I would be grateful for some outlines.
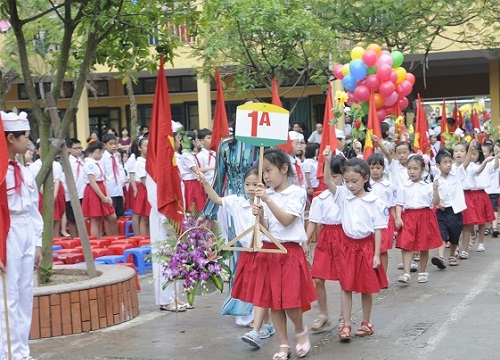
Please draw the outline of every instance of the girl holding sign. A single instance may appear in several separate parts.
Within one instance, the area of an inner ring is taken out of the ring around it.
[[[255,196],[259,196],[266,207],[254,204],[254,213],[260,213],[260,223],[287,249],[287,253],[277,253],[257,252],[251,271],[241,273],[235,281],[232,296],[243,301],[251,302],[256,306],[271,309],[271,315],[280,343],[279,351],[274,355],[273,360],[283,360],[288,358],[291,352],[287,332],[287,316],[294,323],[297,342],[295,349],[299,357],[304,357],[312,348],[302,316],[302,308],[310,305],[316,298],[312,277],[304,252],[300,246],[307,239],[304,227],[304,214],[306,202],[306,193],[304,189],[290,183],[293,174],[289,158],[281,149],[269,149],[264,153],[263,168],[263,177],[268,189],[262,183],[255,191]],[[278,249],[275,245],[263,236],[263,249]],[[246,284],[246,291],[238,291],[241,287],[238,282]]]

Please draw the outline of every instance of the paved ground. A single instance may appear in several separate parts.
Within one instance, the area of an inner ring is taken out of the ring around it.
[[[398,273],[396,265],[400,258],[399,252],[392,249],[389,270],[391,285],[376,297],[372,320],[375,326],[375,334],[368,338],[354,339],[348,344],[339,343],[335,326],[323,333],[310,335],[314,350],[306,358],[321,359],[500,359],[500,338],[496,325],[500,318],[500,239],[487,238],[487,251],[483,253],[470,252],[472,259],[460,261],[460,266],[440,271],[430,264],[430,275],[428,284],[417,284],[415,275],[407,287],[394,283]],[[31,341],[32,354],[38,359],[72,359],[76,360],[105,359],[137,360],[142,359],[271,359],[278,346],[277,339],[264,340],[261,350],[252,350],[238,338],[247,330],[235,325],[233,318],[218,315],[226,294],[214,293],[196,298],[194,310],[179,314],[159,312],[153,302],[151,278],[147,276],[141,279],[142,290],[140,294],[141,314],[135,320],[107,329],[83,334]],[[337,283],[329,283],[328,290],[332,318],[336,318],[339,311],[339,289]],[[353,316],[359,326],[360,304],[359,295],[355,297]],[[313,323],[318,308],[314,306],[312,310],[305,314],[306,323]]]

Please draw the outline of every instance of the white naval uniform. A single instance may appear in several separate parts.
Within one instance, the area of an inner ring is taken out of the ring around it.
[[[9,164],[6,177],[6,183],[11,225],[7,238],[7,251],[6,284],[8,304],[12,359],[17,360],[29,356],[30,352],[28,344],[32,317],[33,299],[33,274],[36,246],[42,246],[43,221],[38,209],[38,192],[35,180],[31,172],[20,164],[23,176],[23,182],[21,188],[21,194],[18,194],[14,188],[14,166]],[[5,317],[3,300],[4,298],[3,291],[0,286],[0,300],[2,348],[0,359],[7,359],[7,341],[5,325]]]

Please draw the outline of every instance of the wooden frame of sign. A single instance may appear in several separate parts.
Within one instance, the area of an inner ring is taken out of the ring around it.
[[[241,105],[237,108],[235,136],[239,141],[245,142],[259,147],[258,179],[262,180],[264,151],[264,146],[273,146],[281,144],[287,141],[288,135],[288,124],[289,112],[279,106],[263,103],[253,103]],[[260,222],[258,216],[255,216],[255,224],[233,239],[225,245],[222,249],[232,251],[262,252],[271,253],[287,253],[286,249]],[[250,247],[238,247],[233,245],[253,231],[252,242]],[[261,233],[267,236],[278,249],[263,249],[261,246]],[[258,206],[260,203],[260,198],[256,196],[255,201]]]

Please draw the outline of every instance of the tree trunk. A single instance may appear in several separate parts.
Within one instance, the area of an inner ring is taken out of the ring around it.
[[[137,112],[137,104],[134,92],[133,87],[132,81],[130,77],[128,77],[126,84],[127,93],[129,97],[130,105],[130,135],[133,139],[138,135]]]

